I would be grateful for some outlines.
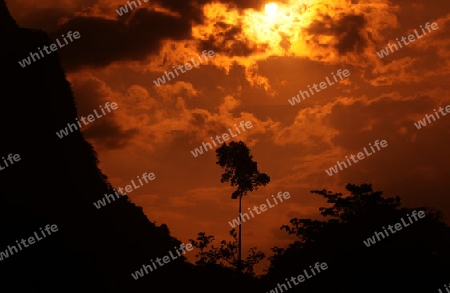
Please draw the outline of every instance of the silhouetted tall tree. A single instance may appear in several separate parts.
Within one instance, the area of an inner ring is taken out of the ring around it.
[[[238,270],[242,272],[242,257],[241,253],[242,241],[242,215],[241,211],[242,203],[242,197],[246,195],[249,191],[257,190],[258,186],[264,186],[270,182],[270,178],[267,174],[259,172],[257,168],[257,162],[254,162],[249,149],[243,141],[235,142],[231,141],[228,145],[225,143],[216,150],[217,164],[225,168],[225,173],[222,174],[221,183],[230,182],[231,186],[237,186],[237,188],[232,194],[232,199],[239,199],[239,217],[241,217],[241,223],[239,227],[238,248]]]

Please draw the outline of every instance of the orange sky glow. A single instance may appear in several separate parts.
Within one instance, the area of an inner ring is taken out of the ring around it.
[[[80,32],[81,38],[66,48],[58,50],[69,81],[72,85],[79,115],[84,117],[106,101],[115,102],[120,106],[113,114],[86,127],[82,132],[98,153],[101,168],[114,186],[123,186],[144,172],[154,172],[156,179],[129,194],[132,201],[143,208],[150,221],[167,224],[173,236],[185,242],[202,231],[215,236],[217,240],[228,239],[229,222],[238,215],[238,201],[230,199],[233,188],[220,182],[222,170],[216,163],[214,149],[195,158],[190,152],[213,136],[220,135],[243,120],[254,125],[233,140],[243,140],[250,149],[260,171],[269,174],[271,182],[243,198],[243,210],[260,204],[280,191],[290,193],[290,199],[243,224],[243,252],[255,245],[270,255],[270,247],[287,245],[295,239],[278,229],[293,217],[321,219],[318,208],[327,204],[321,198],[308,192],[314,189],[342,191],[347,183],[372,183],[375,190],[382,190],[388,196],[400,196],[406,205],[431,206],[443,211],[447,222],[450,211],[449,188],[450,158],[447,154],[450,137],[450,117],[444,117],[418,130],[413,124],[436,109],[450,104],[450,2],[442,0],[355,0],[213,1],[199,0],[192,10],[175,1],[150,1],[120,17],[115,10],[127,3],[122,0],[66,0],[62,1],[8,0],[8,7],[19,26],[45,30],[52,38],[70,30]],[[331,177],[326,170],[348,155],[355,154],[374,140],[387,140],[390,146]],[[160,86],[152,81],[179,64],[184,64],[205,50],[215,51],[215,57]],[[350,76],[293,106],[286,101],[311,85],[320,83],[340,69],[349,69]],[[428,23],[436,22],[439,28],[382,59],[376,53]],[[259,266],[259,272],[268,265],[264,263]]]

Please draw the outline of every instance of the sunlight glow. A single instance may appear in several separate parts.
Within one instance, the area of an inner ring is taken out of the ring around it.
[[[270,16],[272,17],[276,15],[278,9],[278,5],[275,3],[270,3],[265,5],[265,13]]]
[[[244,43],[255,50],[264,54],[280,55],[291,54],[305,54],[305,43],[303,29],[309,26],[313,20],[318,18],[316,14],[318,10],[309,8],[321,0],[285,0],[284,3],[269,2],[264,5],[261,10],[247,9],[243,12],[233,8],[226,4],[220,3],[212,3],[204,6],[204,12],[206,19],[202,25],[198,25],[193,28],[193,36],[198,39],[206,40],[211,37],[219,44],[230,50],[235,46],[237,42]],[[226,31],[230,31],[236,24],[240,24],[243,33],[237,34],[233,34],[233,39],[227,39],[227,35]],[[216,22],[221,22],[222,26],[217,26]]]

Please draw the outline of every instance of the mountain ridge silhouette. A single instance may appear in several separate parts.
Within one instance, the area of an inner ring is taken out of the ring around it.
[[[99,168],[97,155],[91,144],[86,141],[79,130],[60,140],[55,133],[77,118],[77,111],[71,87],[61,66],[58,51],[46,56],[24,68],[17,64],[31,52],[37,52],[37,48],[53,43],[46,33],[40,30],[20,28],[9,13],[4,0],[0,0],[0,27],[5,46],[0,47],[0,62],[2,74],[1,86],[3,90],[0,125],[3,140],[0,146],[0,157],[18,153],[22,159],[0,172],[0,225],[2,233],[0,240],[0,251],[4,251],[8,245],[15,245],[17,240],[28,237],[47,224],[57,224],[59,231],[0,262],[0,277],[4,282],[1,289],[7,288],[11,291],[33,290],[37,292],[78,292],[82,291],[121,292],[147,292],[152,285],[164,283],[167,290],[178,288],[179,284],[170,281],[169,275],[178,275],[182,280],[191,266],[182,258],[172,261],[168,266],[150,274],[138,281],[132,279],[131,274],[153,259],[166,254],[182,242],[171,236],[166,224],[158,226],[148,220],[142,209],[131,202],[128,197],[123,196],[102,210],[97,210],[92,203],[103,197],[104,193],[112,193],[112,186]]]

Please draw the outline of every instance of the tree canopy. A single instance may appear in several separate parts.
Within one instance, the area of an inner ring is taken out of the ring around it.
[[[370,184],[355,185],[349,184],[345,187],[349,194],[336,193],[326,190],[314,190],[310,192],[324,197],[330,205],[319,208],[320,213],[326,220],[294,218],[290,220],[290,225],[284,225],[280,228],[299,239],[286,248],[274,247],[270,267],[266,276],[267,281],[275,283],[296,275],[316,262],[326,261],[330,270],[294,288],[289,292],[380,292],[423,292],[433,290],[445,282],[450,274],[450,230],[444,222],[441,213],[429,207],[403,208],[399,197],[383,197],[381,191],[373,191]],[[399,222],[414,210],[425,212],[425,217],[369,247],[362,242],[373,236],[375,231],[382,232],[384,228]]]

